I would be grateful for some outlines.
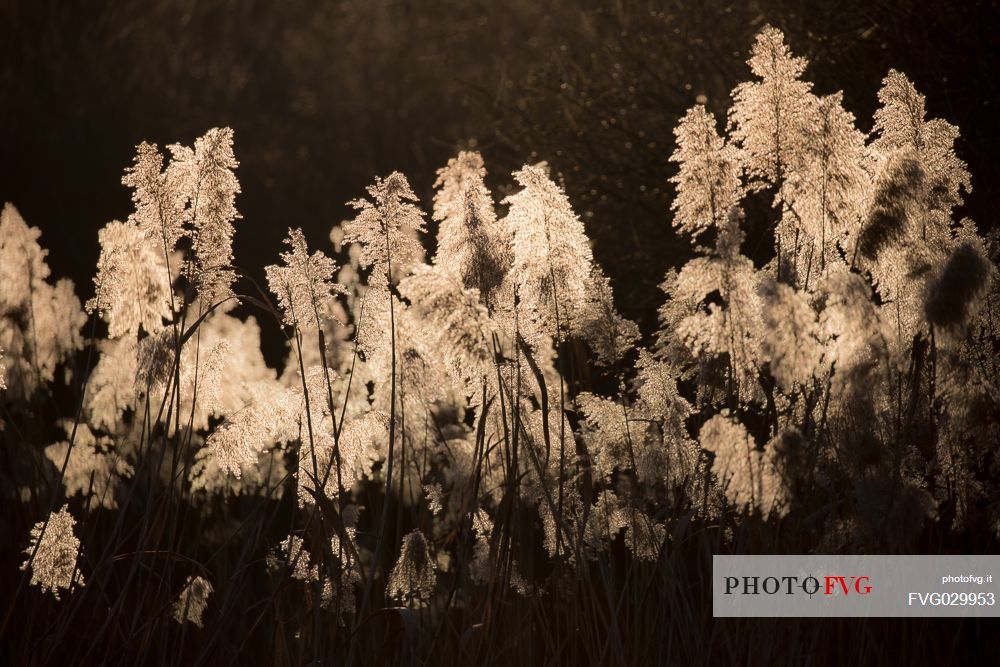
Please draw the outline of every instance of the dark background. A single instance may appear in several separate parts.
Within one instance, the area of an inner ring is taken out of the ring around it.
[[[351,214],[344,202],[361,194],[374,175],[402,169],[429,210],[435,171],[460,147],[482,150],[499,200],[511,170],[528,161],[547,160],[560,175],[595,244],[595,255],[613,279],[620,308],[651,332],[661,295],[656,287],[666,269],[684,262],[688,244],[675,238],[670,223],[672,128],[686,109],[701,98],[722,118],[731,88],[750,76],[745,62],[754,34],[768,21],[784,30],[794,52],[811,59],[807,75],[820,95],[844,89],[845,104],[869,131],[881,79],[891,66],[906,72],[927,97],[930,115],[948,119],[963,131],[958,154],[970,164],[975,189],[963,212],[990,229],[997,206],[997,48],[1000,13],[996,3],[961,0],[910,3],[891,0],[644,2],[429,0],[348,0],[324,3],[307,0],[126,0],[109,4],[70,0],[0,0],[0,199],[13,202],[30,225],[40,226],[54,276],[72,278],[82,299],[88,298],[98,250],[96,231],[107,221],[130,214],[130,193],[119,181],[139,141],[188,143],[213,125],[234,127],[241,187],[235,261],[257,278],[276,257],[288,226],[302,226],[311,244],[329,250],[328,229]]]

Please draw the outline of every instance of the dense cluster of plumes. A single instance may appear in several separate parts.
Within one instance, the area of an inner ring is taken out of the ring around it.
[[[168,164],[155,146],[143,143],[123,182],[134,190],[135,213],[101,230],[101,256],[89,311],[106,322],[107,340],[91,341],[97,361],[86,377],[79,422],[65,425],[69,439],[44,449],[67,496],[82,496],[89,513],[112,511],[132,497],[130,478],[154,484],[210,517],[238,499],[294,497],[293,513],[266,556],[273,577],[288,577],[338,619],[362,618],[384,599],[421,607],[437,596],[451,604],[460,582],[529,594],[558,593],[558,577],[611,559],[617,542],[636,563],[656,562],[668,548],[678,518],[735,528],[749,522],[801,522],[807,533],[837,536],[813,549],[906,549],[930,521],[1000,530],[996,480],[999,471],[996,243],[989,248],[970,221],[952,219],[971,180],[953,148],[957,129],[925,115],[923,98],[898,71],[886,76],[872,135],[859,131],[838,95],[816,96],[778,30],[765,28],[748,61],[755,79],[736,87],[727,127],[698,105],[678,125],[673,226],[698,242],[694,259],[666,274],[660,331],[644,348],[638,328],[615,309],[613,287],[594,259],[583,223],[544,162],[514,171],[515,192],[495,204],[480,154],[463,151],[440,171],[432,218],[441,224],[432,261],[423,255],[424,212],[402,173],[378,179],[353,206],[358,215],[331,234],[341,266],[321,250],[309,251],[303,231],[291,228],[280,263],[265,268],[269,295],[243,287],[231,261],[236,183],[231,130],[212,130],[190,148],[172,145]],[[53,380],[55,367],[82,346],[80,306],[67,282],[51,285],[37,234],[7,205],[0,226],[0,369],[8,387],[2,401],[24,400]],[[79,545],[66,507],[32,531],[32,580],[56,592],[69,586]],[[744,253],[747,200],[772,201],[773,259],[757,263]],[[238,302],[275,321],[288,340],[288,359],[280,375],[263,361],[257,320],[230,310]],[[187,578],[172,615],[200,627],[211,584],[200,575]],[[554,566],[550,580],[521,570],[531,549]]]
[[[673,305],[665,307],[660,351],[697,372],[702,414],[710,404],[725,411],[702,426],[701,446],[714,454],[713,470],[739,463],[725,490],[730,502],[784,514],[808,502],[800,495],[805,488],[832,499],[846,486],[854,491],[823,519],[851,529],[835,531],[840,542],[826,547],[905,546],[945,507],[957,526],[973,510],[984,512],[984,481],[996,471],[996,274],[985,243],[969,220],[954,221],[952,212],[971,183],[965,165],[953,152],[958,129],[941,120],[926,120],[923,98],[904,75],[892,70],[884,81],[872,136],[862,135],[836,95],[817,97],[802,77],[806,61],[792,56],[780,32],[769,27],[759,35],[749,62],[757,79],[736,88],[725,142],[697,108],[678,127],[676,226],[695,235],[715,226],[717,243],[682,269],[668,296]],[[772,193],[776,218],[774,260],[759,269],[740,253],[740,200],[757,190]],[[970,379],[961,397],[943,388]],[[728,217],[716,213],[720,200],[727,206]],[[892,540],[884,540],[886,524],[893,524]],[[988,509],[980,520],[996,525]],[[734,168],[743,176],[734,186]],[[972,416],[970,403],[983,410]]]

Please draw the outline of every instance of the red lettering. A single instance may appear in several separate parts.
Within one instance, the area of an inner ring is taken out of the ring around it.
[[[856,594],[865,595],[869,594],[873,588],[869,583],[871,579],[867,576],[851,576],[848,578],[844,576],[836,576],[828,575],[824,577],[824,595],[837,595],[838,589],[842,591],[844,596],[848,596],[853,588]]]

